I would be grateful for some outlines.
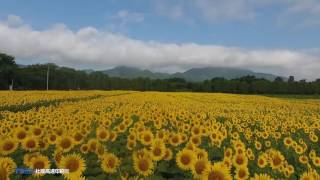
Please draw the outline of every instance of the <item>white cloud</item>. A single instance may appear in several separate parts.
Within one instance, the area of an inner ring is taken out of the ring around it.
[[[203,20],[207,22],[214,23],[233,21],[248,21],[253,20],[263,15],[275,17],[275,21],[282,25],[289,25],[294,27],[303,28],[320,25],[320,0],[155,0],[154,5],[157,13],[175,20],[183,20],[187,22],[194,19]],[[277,10],[269,10],[273,8]],[[265,11],[268,7],[270,9]]]
[[[132,23],[139,23],[143,21],[144,21],[144,15],[143,13],[131,12],[127,11],[129,10],[120,10],[114,15],[110,16],[107,18],[108,20],[116,22],[116,21],[123,25],[126,25]]]
[[[278,22],[283,25],[283,24],[288,25],[293,25],[294,27],[302,29],[310,27],[316,27],[320,25],[320,1],[316,0],[305,0],[301,1],[295,0],[297,1],[287,1],[285,2],[287,6],[287,7],[284,12],[279,15],[279,17]]]
[[[193,3],[195,8],[198,8],[198,10],[205,19],[209,21],[214,22],[221,20],[246,20],[254,18],[255,14],[255,13],[252,8],[253,8],[251,2],[250,4],[248,0],[192,0],[192,4]]]
[[[135,12],[131,12],[127,10],[120,10],[115,14],[107,17],[107,28],[113,31],[115,31],[124,33],[128,31],[128,26],[131,25],[143,22],[144,21],[145,15],[142,13]]]
[[[14,15],[8,15],[7,22],[8,24],[13,26],[17,25],[21,25],[23,23],[22,19],[18,16]]]
[[[184,13],[185,8],[182,3],[174,3],[167,1],[161,1],[157,0],[159,1],[155,1],[155,9],[156,13],[174,20],[181,20],[185,15],[185,11]]]
[[[74,32],[63,24],[59,24],[45,30],[39,31],[27,25],[23,24],[19,26],[12,26],[5,22],[0,22],[0,51],[15,55],[20,61],[20,63],[28,64],[27,60],[31,59],[36,60],[41,63],[50,61],[62,65],[66,65],[76,67],[82,67],[103,69],[114,66],[123,65],[162,70],[184,70],[194,67],[217,66],[247,68],[264,72],[268,72],[286,76],[290,75],[294,75],[298,78],[305,78],[312,79],[319,78],[320,65],[320,61],[317,55],[319,51],[315,49],[308,51],[274,50],[252,49],[246,49],[235,47],[227,47],[216,45],[202,45],[193,43],[177,44],[135,40],[125,36],[105,31],[100,31],[92,27],[86,27]]]

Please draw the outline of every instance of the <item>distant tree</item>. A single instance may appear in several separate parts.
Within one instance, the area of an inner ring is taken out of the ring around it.
[[[3,89],[8,89],[9,86],[14,78],[15,74],[14,75],[16,68],[17,70],[17,65],[15,62],[14,57],[3,53],[0,53],[0,88]]]
[[[294,76],[289,76],[288,82],[291,83],[293,83],[295,81]]]
[[[8,89],[8,85],[13,78],[15,81],[15,89],[30,90],[42,90],[46,89],[46,77],[48,65],[50,67],[50,89],[61,90],[77,89],[86,90],[90,89],[111,90],[131,90],[146,91],[150,90],[155,91],[182,91],[205,92],[241,93],[244,94],[320,94],[320,79],[310,82],[305,80],[295,81],[293,76],[290,76],[288,81],[284,81],[281,77],[277,77],[273,82],[265,79],[257,78],[253,76],[246,76],[230,80],[218,77],[200,82],[189,82],[181,78],[157,79],[139,78],[127,79],[116,77],[110,77],[102,72],[96,71],[88,73],[84,71],[75,70],[74,68],[60,67],[54,64],[37,64],[24,67],[18,67],[15,62],[13,56],[0,53],[0,89]]]
[[[284,82],[282,77],[276,77],[274,80],[274,82]]]

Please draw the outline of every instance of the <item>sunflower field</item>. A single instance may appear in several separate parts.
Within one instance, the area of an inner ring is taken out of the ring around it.
[[[256,180],[287,179],[320,180],[320,99],[286,98],[251,95],[240,95],[212,93],[173,93],[151,92],[116,91],[29,91],[13,92],[3,91],[0,96],[0,180],[13,179],[68,179],[73,180],[116,179],[143,179],[156,180],[169,179],[176,180],[199,179],[218,180],[244,179]],[[44,174],[38,173],[29,175],[16,173],[16,168],[37,169],[68,169],[70,173],[60,174]]]

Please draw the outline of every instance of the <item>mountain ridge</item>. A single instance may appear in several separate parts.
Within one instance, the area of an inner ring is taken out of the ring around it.
[[[112,77],[128,78],[130,79],[142,77],[141,78],[159,79],[174,78],[182,78],[188,81],[194,82],[198,82],[211,79],[219,77],[227,79],[232,79],[239,78],[245,76],[254,76],[258,78],[263,78],[272,81],[277,77],[282,77],[280,78],[286,79],[287,78],[272,74],[257,72],[251,70],[239,68],[221,67],[210,67],[196,68],[192,68],[183,72],[172,73],[172,74],[168,73],[154,72],[147,69],[142,69],[134,67],[124,66],[118,66],[112,69],[104,70],[99,71]]]

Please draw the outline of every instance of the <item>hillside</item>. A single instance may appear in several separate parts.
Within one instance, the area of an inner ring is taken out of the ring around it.
[[[133,78],[141,77],[153,79],[160,79],[171,78],[175,77],[182,78],[188,81],[198,82],[210,79],[217,77],[222,77],[226,79],[232,79],[250,75],[250,76],[254,76],[258,78],[263,78],[272,81],[277,77],[276,75],[256,72],[250,70],[244,69],[235,68],[217,67],[194,68],[193,68],[181,73],[176,73],[172,74],[164,73],[153,72],[149,70],[143,70],[138,68],[122,66],[119,66],[112,69],[100,71],[112,77]]]

